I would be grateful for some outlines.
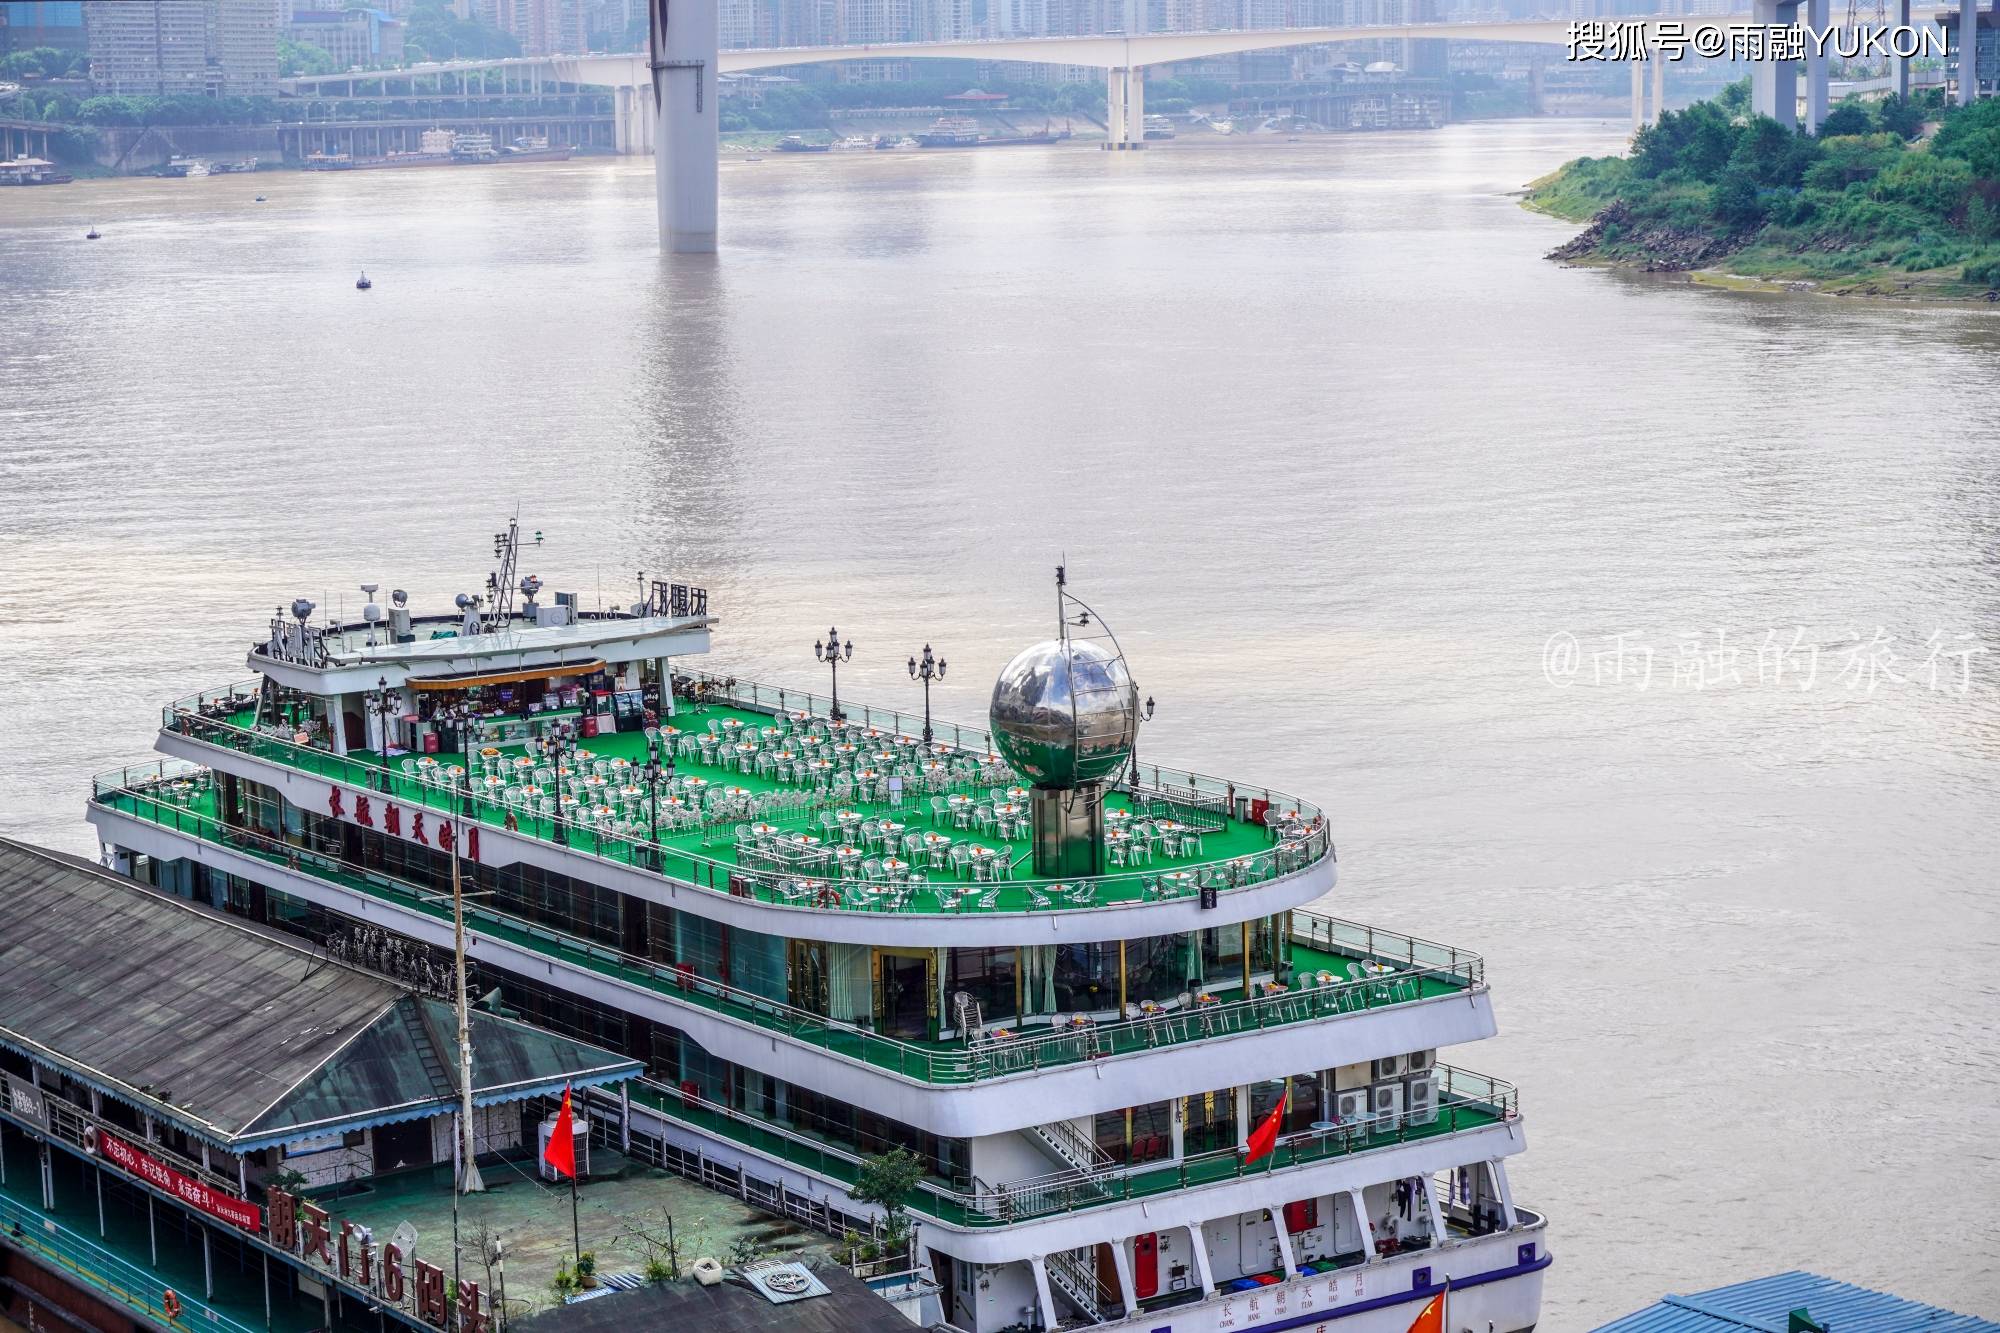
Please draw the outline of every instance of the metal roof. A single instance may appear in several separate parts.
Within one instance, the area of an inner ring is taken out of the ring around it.
[[[1653,1305],[1600,1327],[1595,1333],[1786,1333],[1789,1312],[1802,1309],[1834,1333],[2000,1333],[2000,1323],[1957,1313],[1803,1271],[1791,1271],[1686,1296],[1668,1295]]]
[[[911,1333],[916,1326],[898,1310],[837,1264],[812,1269],[828,1294],[776,1304],[734,1272],[716,1286],[704,1287],[690,1280],[640,1287],[557,1307],[511,1324],[520,1333],[626,1333],[634,1329],[698,1329],[706,1333]]]
[[[0,1042],[223,1147],[242,1149],[439,1113],[455,1100],[456,1023],[450,1006],[239,921],[155,891],[71,857],[0,838]],[[483,1104],[627,1078],[641,1072],[639,1062],[493,1015],[473,1014],[475,1101]]]

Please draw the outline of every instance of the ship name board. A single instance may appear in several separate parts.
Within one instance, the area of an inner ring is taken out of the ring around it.
[[[387,800],[375,794],[347,789],[330,783],[326,813],[344,822],[372,829],[449,854],[455,847],[460,856],[477,863],[480,859],[480,828],[475,821],[445,817],[427,808]]]
[[[474,1280],[459,1281],[459,1301],[452,1301],[443,1267],[407,1254],[395,1239],[377,1245],[371,1229],[343,1219],[336,1223],[325,1209],[283,1190],[269,1189],[265,1239],[275,1248],[300,1260],[329,1278],[370,1295],[432,1327],[467,1333],[491,1333],[491,1303]]]

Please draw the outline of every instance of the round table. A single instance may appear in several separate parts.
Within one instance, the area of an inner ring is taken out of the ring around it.
[[[501,753],[498,747],[491,746],[481,747],[480,753],[482,757],[490,761],[499,758]]]
[[[833,848],[833,856],[840,861],[847,861],[861,857],[863,853],[861,848],[844,845]]]
[[[1011,816],[1021,813],[1023,808],[1018,801],[1010,801],[994,805],[994,813],[998,815]]]
[[[721,726],[724,731],[735,731],[741,728],[743,724],[740,720],[731,718],[721,720]]]
[[[765,726],[760,729],[760,734],[769,739],[776,739],[784,734],[784,729],[774,726]]]
[[[1177,887],[1182,887],[1192,884],[1196,878],[1194,873],[1185,870],[1167,872],[1159,876],[1162,882],[1171,883]]]
[[[1128,809],[1108,807],[1104,809],[1103,816],[1106,822],[1115,826],[1128,823],[1132,817],[1132,811]]]
[[[838,753],[847,754],[852,754],[857,753],[858,747],[854,742],[839,742],[833,747]]]
[[[796,752],[788,749],[776,752],[774,756],[780,763],[790,763],[796,759]]]
[[[424,756],[418,759],[417,764],[418,768],[432,768],[436,767],[438,762],[434,757],[428,756]]]
[[[799,743],[808,746],[817,746],[825,743],[825,737],[808,734],[796,737]]]
[[[834,812],[834,816],[837,822],[844,825],[860,822],[864,816],[858,811],[845,809]]]
[[[754,742],[746,741],[736,743],[734,748],[738,753],[748,755],[756,753],[758,747]]]
[[[886,749],[873,752],[870,757],[878,763],[885,764],[893,763],[895,758],[894,752]]]
[[[937,848],[949,846],[953,840],[949,836],[928,832],[922,835],[922,839],[925,846],[933,848]]]
[[[644,789],[636,785],[626,784],[619,787],[618,791],[620,796],[629,800],[638,798],[644,794]]]
[[[922,771],[929,772],[944,772],[947,766],[942,761],[928,761],[921,765]]]
[[[821,845],[821,839],[816,835],[801,833],[794,836],[789,840],[801,846],[808,847],[816,847]]]
[[[1339,1129],[1338,1122],[1321,1120],[1312,1122],[1309,1128],[1315,1134],[1324,1135]]]
[[[1107,843],[1118,843],[1128,841],[1130,836],[1126,830],[1114,828],[1106,831],[1103,836]]]
[[[866,769],[857,770],[854,775],[858,780],[865,781],[873,781],[881,776],[878,770],[871,768]]]
[[[1020,801],[1028,798],[1031,794],[1031,789],[1019,786],[1011,786],[1006,789],[1005,793],[1011,800]],[[1106,817],[1109,818],[1113,812],[1107,808]]]
[[[921,744],[920,738],[904,735],[900,735],[894,738],[894,742],[898,747],[909,748]]]
[[[813,759],[808,762],[808,767],[817,773],[831,769],[833,766],[831,761],[823,759]]]
[[[968,852],[973,860],[990,860],[999,855],[997,849],[983,845],[975,844],[968,847]]]
[[[947,797],[948,804],[955,808],[961,807],[972,804],[972,797],[962,794],[952,794]]]
[[[899,875],[906,872],[911,868],[909,862],[895,857],[885,857],[881,863],[883,870],[893,875]]]
[[[690,789],[698,789],[708,785],[708,780],[697,775],[686,775],[680,779],[684,786]]]
[[[735,799],[743,799],[749,797],[752,793],[749,789],[736,784],[723,789],[725,795]]]
[[[767,837],[775,834],[779,831],[777,826],[763,822],[759,822],[749,825],[751,833],[761,837]]]
[[[506,787],[506,780],[498,776],[487,776],[483,781],[483,785],[490,791],[498,790]]]
[[[885,820],[879,825],[885,836],[892,838],[901,834],[906,827],[900,822]]]
[[[608,780],[603,776],[594,774],[584,779],[584,785],[594,790],[603,789],[607,784]]]

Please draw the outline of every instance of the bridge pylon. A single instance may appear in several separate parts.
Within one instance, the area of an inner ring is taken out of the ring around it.
[[[651,115],[658,130],[653,136],[660,245],[668,253],[714,253],[716,249],[719,157],[717,75],[719,68],[719,9],[715,3],[677,4],[670,7],[668,0],[648,0],[650,14],[648,55],[653,103],[647,107],[642,89],[640,115]]]

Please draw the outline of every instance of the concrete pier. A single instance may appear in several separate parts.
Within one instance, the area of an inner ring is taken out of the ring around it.
[[[719,11],[713,3],[669,5],[668,0],[648,0],[651,18],[649,56],[652,78],[652,107],[640,106],[641,118],[649,111],[657,118],[657,131],[653,138],[661,248],[667,253],[713,253],[716,249],[718,202],[718,98],[715,83],[719,65]]]
[[[1754,65],[1752,71],[1752,111],[1772,118],[1789,128],[1797,126],[1797,66],[1791,61],[1765,60]],[[1760,25],[1791,26],[1797,24],[1799,0],[1754,0],[1753,21]]]

